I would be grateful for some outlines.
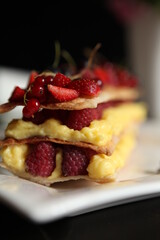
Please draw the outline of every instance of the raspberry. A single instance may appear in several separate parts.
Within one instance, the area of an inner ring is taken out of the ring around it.
[[[72,81],[66,86],[67,88],[74,89],[80,93],[80,95],[93,96],[95,96],[99,93],[100,89],[100,88],[96,82],[92,79],[79,79]]]
[[[123,103],[123,100],[110,100],[110,101],[98,104],[97,110],[98,116],[98,118],[101,118],[102,116],[103,111],[108,108],[117,106],[118,104]]]
[[[74,110],[69,112],[68,118],[66,122],[66,125],[70,128],[74,129],[75,130],[80,130],[84,127],[86,127],[90,125],[91,121],[96,120],[94,119],[98,119],[98,116],[97,109],[85,108],[87,109],[78,110]]]
[[[73,146],[65,146],[63,152],[62,170],[62,171],[63,176],[70,176],[85,175],[87,174],[87,170],[86,170],[89,163],[89,159],[86,154],[84,150],[81,148]]]
[[[34,117],[30,117],[28,118],[24,116],[23,117],[22,119],[25,121],[29,121],[33,123],[38,125],[43,123],[46,119],[46,115],[44,110],[46,109],[44,109],[42,110],[37,112],[32,116]]]
[[[48,119],[49,119],[53,118],[58,120],[62,122],[64,121],[64,120],[67,116],[68,111],[64,110],[53,110],[47,109],[43,109],[37,112],[31,117],[27,118],[28,117],[23,116],[23,120],[25,121],[29,121],[33,123],[38,125],[43,123]]]
[[[26,171],[35,176],[47,177],[51,175],[56,166],[55,158],[56,156],[56,152],[55,148],[53,144],[49,142],[42,142],[35,144],[32,150],[28,155],[26,159]]]
[[[56,110],[54,110],[55,114],[56,115],[52,117],[55,118],[60,121],[64,124],[65,124],[65,120],[68,116],[69,111],[60,109]]]
[[[84,149],[86,155],[89,160],[93,157],[92,156],[96,154],[96,152],[94,150],[87,148]]]

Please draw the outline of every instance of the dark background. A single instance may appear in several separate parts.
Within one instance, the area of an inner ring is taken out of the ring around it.
[[[83,48],[88,47],[93,48],[99,41],[102,45],[100,51],[109,61],[120,63],[125,61],[125,31],[124,27],[107,8],[106,0],[82,1],[43,1],[37,5],[33,5],[28,3],[23,2],[18,5],[6,3],[0,11],[4,13],[0,17],[0,65],[25,69],[35,69],[40,70],[47,67],[53,63],[55,54],[55,41],[59,41],[62,48],[67,50],[71,54],[75,61],[84,57],[83,52]]]

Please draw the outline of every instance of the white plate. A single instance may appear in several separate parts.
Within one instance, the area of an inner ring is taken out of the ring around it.
[[[63,183],[58,183],[51,187],[42,186],[16,177],[1,169],[0,180],[0,198],[6,203],[13,207],[26,217],[35,222],[42,223],[59,219],[65,217],[73,216],[103,208],[135,201],[160,195],[160,175],[157,173],[160,166],[160,124],[148,121],[147,123],[142,126],[139,137],[137,146],[134,150],[124,169],[119,172],[116,182],[104,184],[96,184],[83,181],[75,181]]]

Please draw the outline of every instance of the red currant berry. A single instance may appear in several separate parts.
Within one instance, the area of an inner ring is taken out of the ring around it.
[[[43,93],[44,95],[45,90],[44,86],[38,85],[39,84],[34,84],[31,90],[32,96],[38,98],[42,97]]]
[[[23,115],[25,118],[29,118],[33,116],[39,109],[40,107],[40,103],[37,99],[34,98],[30,99],[27,103],[27,104],[23,109]]]
[[[45,84],[45,77],[43,75],[41,76],[36,77],[34,84],[40,86],[44,86]]]
[[[48,84],[54,85],[53,84],[54,77],[52,76],[46,76],[45,78],[45,82],[48,86]]]
[[[36,81],[32,84],[27,93],[26,97],[28,100],[34,98],[38,99],[40,102],[41,103],[46,101],[46,93],[47,89],[46,89],[45,85],[46,84],[42,85],[43,82],[40,81],[43,79],[38,80],[36,83]]]

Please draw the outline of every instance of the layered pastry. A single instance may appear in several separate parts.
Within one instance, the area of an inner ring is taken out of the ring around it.
[[[13,119],[8,125],[5,131],[5,138],[0,141],[1,155],[2,160],[1,165],[17,176],[48,186],[56,182],[83,179],[101,183],[107,182],[116,179],[116,174],[125,164],[134,146],[139,127],[146,117],[146,107],[144,103],[139,101],[140,93],[137,79],[125,69],[106,63],[102,65],[96,64],[90,68],[81,69],[78,74],[69,76],[60,72],[45,71],[40,73],[33,71],[30,75],[26,90],[16,86],[8,102],[0,106],[0,112],[1,114],[11,110],[17,106],[23,105],[22,115],[22,119]]]

